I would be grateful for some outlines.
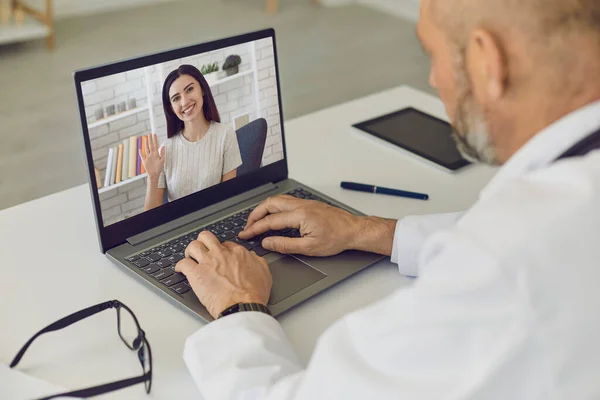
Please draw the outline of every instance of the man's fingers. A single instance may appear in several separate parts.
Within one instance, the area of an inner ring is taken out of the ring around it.
[[[198,236],[198,237],[197,241],[201,242],[208,250],[208,251],[217,250],[221,248],[221,244],[219,240],[215,235],[208,231],[202,231]]]
[[[184,253],[186,257],[190,257],[198,263],[202,261],[206,253],[209,251],[205,244],[199,241],[192,241],[186,248]]]
[[[278,252],[284,254],[306,254],[308,251],[307,243],[307,239],[303,238],[270,237],[264,239],[262,243],[263,248],[272,251]]]
[[[294,197],[286,195],[280,195],[282,196],[271,197],[261,203],[252,211],[248,217],[248,221],[246,225],[245,229],[247,229],[251,226],[257,221],[262,219],[269,214],[275,214],[286,211],[292,211],[295,207],[293,200],[297,200]]]
[[[238,244],[231,242],[223,242],[222,245],[227,248],[231,250],[236,249],[234,248],[241,247]]]
[[[177,263],[175,267],[175,271],[183,273],[187,277],[190,272],[195,268],[199,265],[198,264],[192,260],[188,258],[184,258]]]
[[[291,212],[284,212],[268,215],[262,219],[257,221],[243,231],[239,233],[239,237],[243,239],[251,238],[271,230],[280,230],[288,228],[293,228],[298,229],[301,223],[299,215],[293,211]]]

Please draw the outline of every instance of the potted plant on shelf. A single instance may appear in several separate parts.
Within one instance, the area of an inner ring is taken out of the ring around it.
[[[217,74],[219,70],[219,67],[217,62],[216,62],[205,65],[203,65],[200,70],[201,73],[206,79],[209,82],[213,81],[213,82],[218,80]]]
[[[226,59],[222,67],[223,70],[226,71],[227,76],[230,76],[238,73],[239,71],[239,65],[240,65],[242,61],[240,56],[236,55],[231,55],[226,58]]]

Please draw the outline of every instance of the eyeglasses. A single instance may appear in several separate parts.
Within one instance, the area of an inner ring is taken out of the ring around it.
[[[137,319],[131,309],[117,300],[112,300],[92,306],[67,316],[51,324],[37,333],[23,346],[10,364],[10,368],[15,367],[19,362],[33,341],[42,334],[62,329],[79,321],[110,308],[116,308],[118,333],[124,344],[131,350],[136,351],[143,370],[143,375],[97,386],[49,396],[38,400],[45,400],[60,397],[92,397],[141,383],[145,384],[146,393],[150,393],[152,381],[152,360],[151,349],[144,332],[141,328]]]

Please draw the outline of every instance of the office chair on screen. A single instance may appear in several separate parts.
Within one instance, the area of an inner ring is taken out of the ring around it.
[[[237,130],[236,132],[242,160],[242,165],[237,170],[237,176],[240,176],[249,172],[256,170],[260,167],[264,151],[268,127],[267,122],[263,117],[250,122]]]

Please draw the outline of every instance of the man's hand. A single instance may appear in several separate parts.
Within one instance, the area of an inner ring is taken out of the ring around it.
[[[184,274],[187,278],[194,292],[200,301],[214,318],[227,308],[238,303],[258,303],[266,306],[269,298],[272,285],[272,277],[266,260],[238,245],[230,242],[222,243],[210,232],[205,231],[200,233],[197,240],[190,243],[185,251],[186,258],[177,263],[175,270]]]
[[[301,238],[270,237],[263,240],[262,245],[265,249],[288,254],[302,254],[312,256],[329,256],[338,254],[345,250],[355,248],[354,242],[362,226],[362,219],[344,210],[316,201],[303,200],[286,195],[269,198],[257,206],[249,216],[247,225],[244,231],[240,232],[239,237],[246,240],[271,230],[280,230],[288,228],[300,229]]]

